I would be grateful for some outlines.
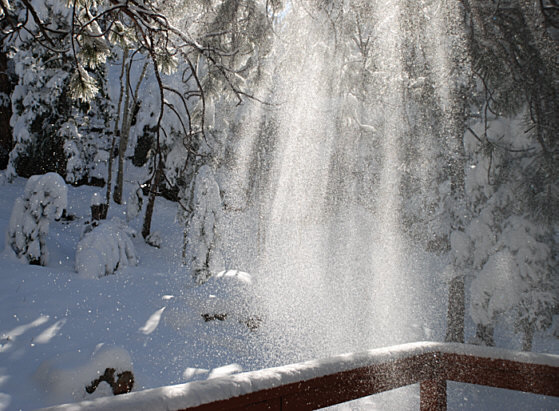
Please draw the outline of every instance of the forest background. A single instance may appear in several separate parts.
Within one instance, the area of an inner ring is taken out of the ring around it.
[[[220,212],[244,210],[263,202],[262,191],[274,177],[272,163],[283,105],[277,79],[296,69],[296,62],[287,56],[306,29],[288,17],[295,10],[303,11],[321,26],[321,54],[334,68],[320,79],[335,111],[331,132],[337,136],[338,155],[323,160],[340,173],[328,185],[329,210],[337,209],[352,189],[359,193],[354,200],[367,210],[382,177],[379,145],[386,134],[370,115],[382,102],[381,93],[387,82],[378,69],[382,39],[375,38],[375,10],[383,5],[375,1],[187,0],[181,2],[97,0],[2,0],[0,7],[0,163],[3,184],[55,171],[70,186],[92,185],[100,188],[92,202],[102,221],[113,207],[125,208],[129,220],[142,213],[141,235],[149,246],[161,246],[161,234],[152,231],[152,217],[161,196],[176,204],[176,219],[183,233],[179,258],[194,283],[202,284],[227,265],[216,231]],[[448,260],[443,276],[448,286],[445,340],[495,345],[495,329],[503,320],[521,340],[522,350],[531,350],[536,334],[559,336],[559,211],[559,4],[554,0],[415,0],[401,5],[403,127],[399,211],[402,230],[415,246]],[[416,29],[427,25],[426,16],[436,8],[444,27],[439,39],[447,51],[448,71],[428,58],[435,52],[428,35]],[[31,247],[33,237],[17,237],[16,229],[9,229],[6,246],[24,263],[47,265],[46,252]],[[248,132],[256,139],[245,175],[239,176],[239,148]],[[474,321],[475,335],[465,336],[465,322]],[[356,161],[342,161],[348,152],[359,153]],[[419,163],[426,157],[432,161],[428,171]]]

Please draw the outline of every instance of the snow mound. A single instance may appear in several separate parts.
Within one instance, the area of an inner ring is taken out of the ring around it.
[[[210,277],[207,282],[187,290],[183,296],[170,304],[170,310],[166,313],[165,320],[168,325],[178,329],[189,323],[215,323],[242,324],[244,329],[248,327],[251,331],[257,329],[261,321],[261,317],[258,312],[258,301],[255,289],[255,283],[253,278],[250,274],[237,270],[227,270]]]
[[[136,265],[138,261],[136,255],[135,249],[130,237],[134,232],[119,219],[113,218],[111,221],[105,222],[96,227],[91,231],[85,234],[84,238],[78,243],[76,254],[76,270],[81,277],[88,278],[96,278],[111,274],[117,270],[130,265]]]
[[[107,369],[113,369],[117,375],[127,371],[132,372],[132,362],[129,353],[121,347],[109,346],[101,343],[91,352],[84,351],[63,353],[54,358],[44,361],[38,368],[33,377],[35,382],[44,390],[49,402],[58,403],[88,399],[110,395],[114,395],[108,384],[104,383],[97,388],[94,393],[90,394],[86,391],[86,387],[91,386],[92,382],[104,374]]]
[[[242,372],[242,367],[238,364],[235,363],[231,364],[216,368],[211,371],[208,377],[208,380],[227,376]]]
[[[160,233],[156,231],[149,234],[145,239],[146,244],[147,244],[155,248],[161,248],[162,242],[162,238]]]
[[[238,318],[244,318],[249,317],[254,306],[255,296],[252,276],[248,273],[237,270],[227,270],[219,273],[209,278],[207,282],[200,286],[193,288],[187,299],[192,310],[203,315],[215,316],[222,315],[232,316]]]

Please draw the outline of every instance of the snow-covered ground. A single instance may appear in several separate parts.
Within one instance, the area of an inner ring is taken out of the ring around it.
[[[270,366],[269,356],[275,348],[260,338],[258,313],[243,307],[223,318],[222,307],[214,298],[235,298],[236,293],[250,287],[251,277],[237,271],[224,276],[226,281],[235,283],[238,288],[229,294],[212,282],[195,288],[188,272],[181,266],[182,226],[175,222],[176,205],[158,197],[152,230],[160,232],[163,243],[160,249],[147,246],[139,236],[132,239],[139,265],[128,265],[114,274],[95,279],[79,277],[75,270],[76,247],[90,217],[89,207],[94,193],[102,190],[92,187],[68,187],[68,214],[75,216],[73,221],[51,221],[47,244],[50,262],[44,267],[21,264],[5,247],[5,236],[13,203],[23,192],[26,180],[18,179],[12,184],[0,184],[0,310],[0,410],[31,409],[112,394],[105,382],[91,395],[84,390],[107,367],[115,368],[117,374],[130,369],[135,376],[134,391],[220,376]],[[501,390],[464,388],[455,384],[450,387],[450,409],[479,409],[485,403],[488,409],[559,409],[559,399],[533,396]],[[345,405],[345,409],[416,409],[418,402],[418,387],[410,387]],[[537,343],[536,350],[558,352],[556,339]],[[112,205],[108,216],[124,219],[125,206]],[[130,222],[132,228],[139,230],[141,221],[140,216]]]
[[[80,278],[74,270],[76,247],[90,217],[90,199],[98,189],[91,187],[69,187],[68,213],[75,216],[74,221],[51,221],[47,244],[50,256],[47,267],[23,264],[5,249],[5,236],[14,200],[22,194],[26,180],[20,178],[13,184],[0,185],[0,285],[0,410],[29,409],[101,395],[102,386],[91,396],[83,388],[97,377],[95,366],[101,362],[104,367],[125,368],[130,361],[135,378],[134,391],[199,378],[207,378],[211,373],[236,372],[251,364],[240,364],[224,369],[214,369],[231,364],[230,359],[239,358],[222,348],[219,355],[214,355],[212,339],[215,330],[223,340],[225,329],[214,321],[206,323],[198,311],[188,310],[188,289],[192,288],[190,276],[180,265],[182,229],[175,221],[176,205],[158,197],[152,229],[164,233],[162,247],[158,249],[146,245],[140,237],[132,238],[140,264],[123,268],[115,274],[96,279]],[[112,206],[108,216],[124,218],[125,207]],[[230,335],[251,331],[245,326],[234,323]],[[141,219],[130,222],[132,226],[139,230]]]

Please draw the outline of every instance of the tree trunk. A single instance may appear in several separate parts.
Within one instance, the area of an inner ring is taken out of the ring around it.
[[[5,169],[8,163],[9,157],[9,153],[12,148],[12,131],[10,125],[10,119],[12,114],[11,103],[9,102],[5,105],[0,105],[0,169]],[[5,52],[0,51],[0,93],[6,94],[6,96],[11,97],[13,87],[8,74],[8,58]]]
[[[120,136],[120,119],[125,86],[124,81],[124,77],[126,70],[126,63],[128,56],[128,50],[129,49],[125,48],[123,54],[121,70],[120,77],[119,75],[120,89],[119,98],[116,111],[116,117],[114,125],[113,133],[113,137],[109,156],[107,186],[106,196],[107,210],[110,204],[111,196],[112,185],[113,175],[113,155],[116,144],[116,138]]]
[[[182,258],[182,264],[184,267],[187,263],[187,256],[188,236],[188,231],[186,226],[183,232],[183,239]]]
[[[477,324],[476,331],[475,340],[474,338],[476,344],[484,345],[489,346],[495,346],[494,337],[494,327],[490,325]]]
[[[133,113],[137,103],[137,96],[142,82],[145,76],[148,64],[147,61],[144,65],[137,83],[135,87],[134,93],[131,97],[131,91],[129,90],[131,66],[132,62],[131,61],[126,70],[125,87],[125,97],[122,124],[120,132],[118,167],[117,179],[114,194],[114,201],[119,204],[122,204],[122,198],[124,179],[124,170],[125,154],[128,144],[133,117]],[[129,101],[132,96],[133,101]]]
[[[107,181],[106,200],[106,206],[107,214],[110,205],[112,185],[113,175],[113,156],[114,150],[116,143],[116,134],[113,136],[109,156]],[[106,218],[106,213],[105,216]]]
[[[465,291],[464,276],[460,275],[452,279],[449,284],[447,318],[447,329],[445,339],[446,342],[456,342],[463,343],[465,342],[464,335],[465,300]]]
[[[148,202],[145,213],[142,231],[142,235],[145,240],[149,236],[151,228],[151,222],[153,214],[156,195],[161,179],[163,172],[163,164],[160,159],[153,179],[150,185],[150,189],[149,193]]]
[[[90,209],[91,209],[92,220],[96,220],[97,221],[106,219],[108,211],[108,204],[102,203],[100,204],[95,204],[91,205]]]
[[[124,108],[122,122],[122,126],[120,132],[120,136],[118,158],[118,171],[113,200],[118,204],[122,204],[122,198],[124,179],[124,168],[125,154],[128,144],[130,127],[128,121],[131,109],[130,104],[130,94],[129,87],[125,84],[125,95]],[[128,82],[130,75],[130,65],[127,65],[126,78],[124,81]]]
[[[534,333],[534,327],[532,326],[526,326],[524,330],[523,342],[522,349],[524,351],[531,351],[532,349]]]

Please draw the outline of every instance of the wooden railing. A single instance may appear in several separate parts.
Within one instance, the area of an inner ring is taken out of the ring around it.
[[[86,403],[96,409],[133,409],[141,404],[144,409],[231,410],[307,410],[320,408],[413,384],[420,383],[420,410],[445,410],[447,402],[446,381],[452,381],[475,384],[559,397],[559,356],[555,355],[519,352],[467,345],[423,342],[368,351],[364,353],[343,355],[331,358],[229,376],[216,379],[154,389]]]
[[[500,359],[468,353],[468,349],[446,352],[435,349],[419,354],[415,354],[399,359],[369,365],[305,380],[191,408],[189,410],[261,409],[266,410],[310,410],[332,405],[416,383],[420,383],[420,410],[446,410],[447,401],[446,382],[451,381],[501,388],[559,397],[559,366],[510,359]],[[499,350],[483,349],[483,354],[498,354]]]

